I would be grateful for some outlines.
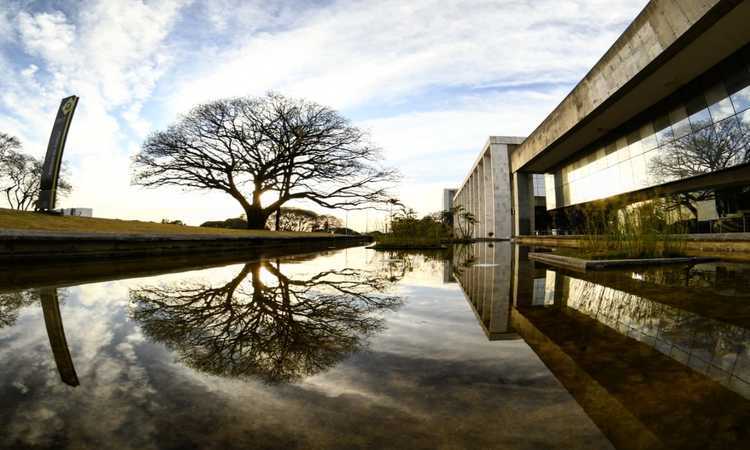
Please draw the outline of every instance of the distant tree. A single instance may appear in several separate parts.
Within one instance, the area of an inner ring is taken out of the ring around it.
[[[237,98],[221,100],[197,106],[179,121],[165,130],[154,133],[146,140],[134,161],[134,184],[151,187],[172,185],[190,189],[207,189],[225,192],[239,202],[246,214],[248,228],[259,229],[265,227],[269,216],[291,200],[305,200],[326,208],[363,209],[381,204],[388,199],[386,189],[398,178],[395,170],[381,167],[379,149],[369,144],[366,133],[329,108],[308,101],[292,99],[273,94],[257,98]],[[273,198],[265,206],[261,201],[262,195],[271,193]]]
[[[750,131],[746,125],[734,118],[731,118],[675,141],[659,150],[659,154],[651,161],[649,169],[656,182],[663,183],[709,173],[750,162]],[[715,199],[716,193],[712,188],[671,195],[666,199],[673,208],[683,206],[693,214],[694,218],[698,218],[697,202]]]
[[[34,207],[39,194],[43,162],[34,157],[23,153],[22,154],[20,140],[0,132],[0,190],[4,194],[6,202],[11,208],[19,210],[28,210]],[[66,172],[63,168],[57,187],[58,196],[63,196],[69,193],[73,189],[66,178]]]
[[[393,214],[391,224],[391,235],[407,239],[424,238],[432,238],[439,239],[449,234],[449,231],[440,220],[440,213],[431,214],[418,218],[417,212],[411,208],[402,207],[400,210]]]
[[[179,220],[180,219],[175,220],[164,218],[161,221],[162,224],[182,225],[185,225],[183,221]]]
[[[328,231],[332,229],[342,228],[344,224],[338,217],[331,215],[319,215],[316,220],[316,223],[312,230],[313,231]]]
[[[247,229],[247,224],[246,220],[242,216],[237,218],[231,218],[221,221],[206,221],[199,226],[203,227],[223,228],[238,229]]]
[[[301,232],[312,231],[318,222],[319,215],[316,212],[304,209],[288,207],[290,208],[282,208],[278,211],[273,213],[267,220],[267,228],[272,228],[281,231],[294,231]],[[277,217],[280,210],[280,215],[277,219]]]

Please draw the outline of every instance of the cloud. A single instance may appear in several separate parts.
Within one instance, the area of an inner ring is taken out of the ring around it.
[[[29,54],[37,56],[52,64],[64,64],[72,59],[71,48],[74,43],[76,29],[73,24],[68,23],[67,18],[63,13],[57,11],[52,13],[41,13],[34,15],[22,11],[18,16],[18,27],[21,41]]]
[[[232,47],[214,56],[199,76],[186,81],[176,89],[174,97],[178,111],[209,96],[225,96],[257,92],[272,88],[307,97],[341,108],[350,108],[372,100],[397,102],[435,86],[511,85],[520,82],[572,82],[594,62],[633,16],[633,2],[605,2],[595,2],[559,2],[553,1],[517,2],[481,2],[422,0],[405,4],[399,1],[367,2],[338,2],[321,9],[293,28],[248,35],[244,41],[237,40]],[[556,11],[556,22],[548,21],[551,10]]]

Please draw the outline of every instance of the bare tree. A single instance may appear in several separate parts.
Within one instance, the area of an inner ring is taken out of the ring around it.
[[[171,185],[191,189],[207,189],[225,192],[239,202],[247,215],[248,228],[260,229],[264,227],[269,216],[290,200],[306,200],[325,208],[362,209],[378,205],[388,198],[386,190],[398,178],[396,170],[381,167],[379,150],[368,142],[366,133],[329,108],[308,101],[292,99],[269,93],[265,97],[224,99],[198,106],[176,123],[165,130],[154,133],[146,140],[134,161],[134,184],[155,187]],[[261,202],[270,197],[266,205]]]
[[[35,157],[22,153],[20,140],[0,132],[0,190],[4,194],[6,201],[11,208],[19,210],[28,210],[34,207],[39,193],[43,163]],[[65,171],[63,171],[57,185],[58,195],[62,196],[70,193],[72,187],[65,177]]]
[[[19,151],[21,147],[20,141],[15,137],[2,132],[0,132],[0,158],[8,151]]]
[[[728,168],[745,163],[750,162],[750,131],[747,126],[735,118],[731,118],[682,138],[661,149],[659,154],[651,162],[649,168],[656,181],[663,183],[705,174]],[[694,218],[698,218],[697,202],[714,199],[716,192],[712,189],[674,194],[666,199],[675,207],[683,206],[693,213]]]
[[[224,285],[216,287],[193,283],[142,287],[131,290],[132,314],[148,336],[175,349],[186,364],[201,371],[231,377],[257,376],[268,382],[292,381],[330,367],[352,352],[362,347],[362,339],[382,329],[382,319],[377,312],[398,307],[402,300],[383,292],[395,281],[385,278],[380,272],[366,272],[352,269],[328,270],[304,279],[295,279],[282,274],[279,263],[258,262],[245,265],[237,276]]]

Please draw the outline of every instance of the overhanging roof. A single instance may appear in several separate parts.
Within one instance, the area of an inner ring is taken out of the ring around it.
[[[513,171],[548,172],[575,153],[669,95],[750,41],[750,2],[739,0],[652,0],[576,87],[511,155],[511,167]]]

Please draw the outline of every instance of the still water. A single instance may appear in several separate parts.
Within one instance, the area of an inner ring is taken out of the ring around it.
[[[584,274],[558,271],[526,259],[528,249],[497,243],[457,247],[446,253],[382,253],[358,247],[302,255],[259,258],[180,258],[6,268],[0,274],[0,448],[142,449],[243,448],[567,449],[744,448],[750,437],[750,265],[727,263]]]

